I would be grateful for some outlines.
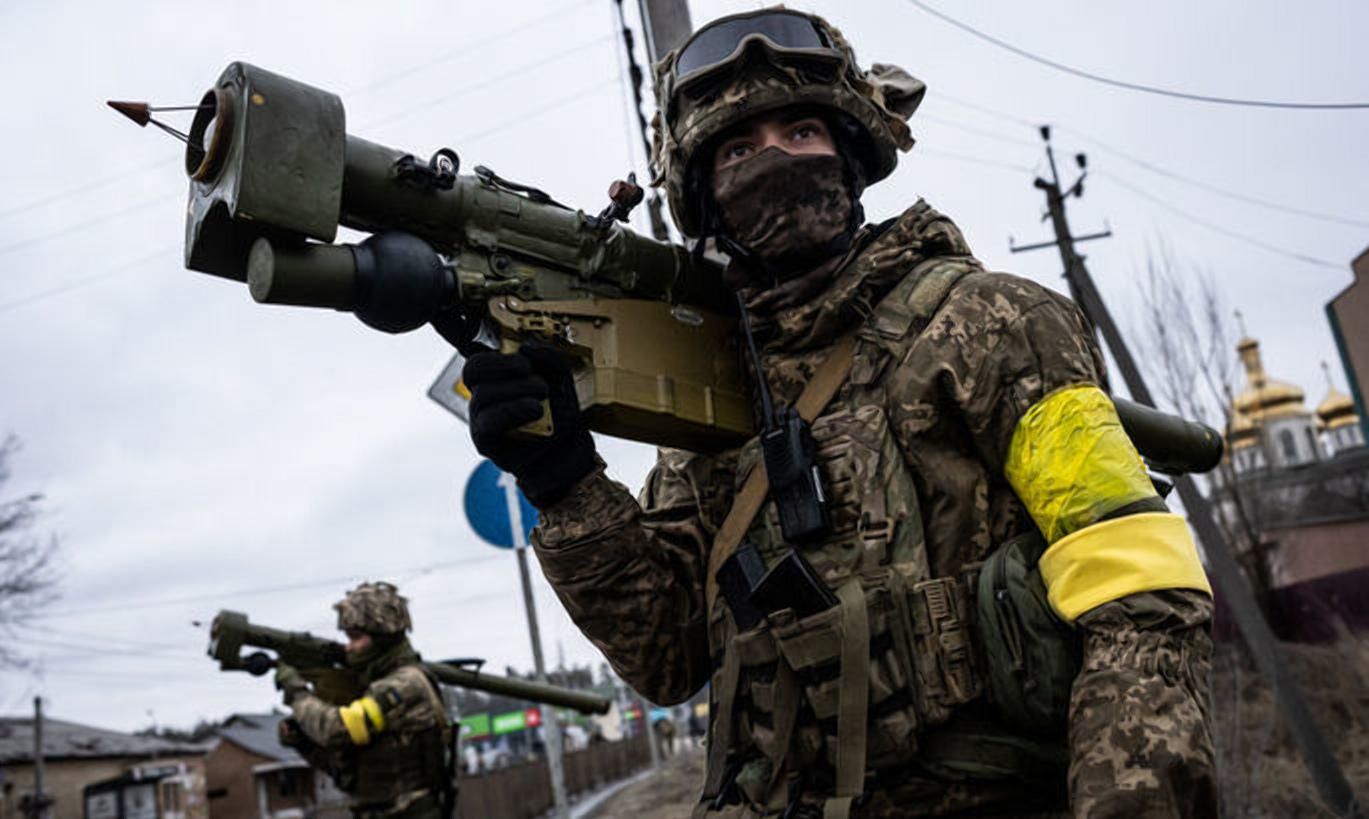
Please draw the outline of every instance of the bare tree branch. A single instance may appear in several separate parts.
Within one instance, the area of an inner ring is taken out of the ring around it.
[[[1180,265],[1167,242],[1157,238],[1147,254],[1145,275],[1140,280],[1144,357],[1143,364],[1157,388],[1159,399],[1176,413],[1220,427],[1230,441],[1232,401],[1237,368],[1228,310],[1212,272]],[[1207,480],[1209,490],[1219,487],[1232,498],[1230,504],[1217,504],[1219,523],[1244,557],[1253,587],[1268,590],[1272,570],[1249,499],[1238,482],[1230,458],[1219,465],[1217,475]]]
[[[13,499],[0,500],[0,634],[12,637],[16,629],[28,623],[37,612],[57,599],[56,587],[59,578],[56,562],[59,541],[54,537],[40,537],[31,531],[40,511],[41,495],[31,494]],[[11,477],[11,459],[19,447],[18,439],[11,435],[0,442],[0,493]],[[0,642],[0,668],[24,667],[28,662],[17,650]]]

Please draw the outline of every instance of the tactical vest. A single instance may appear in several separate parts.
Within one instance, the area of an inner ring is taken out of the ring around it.
[[[351,767],[354,773],[352,788],[348,790],[354,815],[414,818],[440,816],[445,781],[448,775],[447,754],[451,729],[436,681],[425,671],[433,708],[440,720],[418,731],[388,730],[375,734],[370,743],[352,750]],[[404,809],[396,810],[398,803],[426,791]]]
[[[1032,687],[1032,679],[985,672],[986,655],[996,670],[1004,664],[996,649],[989,653],[973,629],[980,583],[979,565],[956,577],[931,577],[915,478],[889,426],[881,375],[904,355],[959,279],[983,269],[972,257],[943,257],[923,262],[885,296],[859,331],[855,359],[848,381],[811,426],[823,483],[829,493],[830,531],[817,542],[797,548],[841,604],[802,618],[789,609],[773,612],[757,626],[739,635],[727,605],[720,597],[710,612],[710,642],[723,653],[712,678],[710,751],[704,798],[696,816],[724,803],[733,784],[758,811],[783,808],[790,796],[781,785],[791,775],[820,770],[828,788],[855,780],[863,790],[866,773],[914,768],[925,774],[944,779],[1063,778],[1064,744],[1062,736],[1043,741],[1005,737],[1001,721],[974,718],[973,710],[960,707],[982,699],[987,675],[996,700],[1013,698],[1001,686]],[[747,536],[769,567],[793,546],[782,540],[775,503],[766,501]],[[738,488],[760,461],[759,441],[755,438],[740,449],[737,473]],[[855,794],[829,793],[828,815],[843,815]],[[1013,603],[1039,552],[1013,576]],[[1063,727],[1063,709],[1046,715],[1050,727]],[[1002,628],[987,637],[996,644],[1003,639]]]

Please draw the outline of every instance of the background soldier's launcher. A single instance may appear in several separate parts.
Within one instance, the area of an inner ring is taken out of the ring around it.
[[[346,705],[364,693],[345,663],[345,650],[342,644],[304,632],[291,632],[250,623],[245,614],[223,609],[211,623],[209,655],[218,661],[222,670],[244,670],[256,676],[264,675],[281,662],[291,665],[313,684],[315,692],[324,700],[337,705]],[[479,659],[443,662],[427,662],[423,665],[442,683],[594,714],[606,714],[611,704],[608,698],[543,683],[497,676],[481,672]],[[241,654],[244,647],[266,649],[275,653],[274,657],[263,651]]]
[[[187,140],[185,167],[191,180],[185,250],[187,268],[247,282],[257,302],[352,310],[367,325],[389,332],[406,332],[432,321],[467,355],[485,341],[512,350],[528,339],[551,342],[577,359],[576,388],[592,430],[633,440],[706,452],[737,445],[752,434],[752,414],[735,347],[733,302],[716,266],[681,247],[636,235],[622,224],[643,195],[632,181],[614,183],[607,208],[596,216],[567,208],[538,189],[510,181],[482,166],[460,176],[458,154],[442,148],[427,161],[346,133],[343,104],[336,95],[244,63],[232,63],[198,105]],[[1221,437],[1209,428],[1118,399],[1123,424],[1156,470],[1167,472],[1207,471],[1221,459]],[[332,244],[339,225],[374,234],[358,245]],[[110,103],[142,125],[152,121],[146,104]]]

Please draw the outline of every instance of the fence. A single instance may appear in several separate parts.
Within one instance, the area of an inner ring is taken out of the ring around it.
[[[553,808],[553,799],[547,763],[544,759],[479,774],[463,776],[460,781],[459,815],[465,819],[535,819]],[[622,778],[650,764],[650,752],[645,734],[621,741],[596,743],[585,749],[566,753],[562,759],[568,796],[585,793]]]

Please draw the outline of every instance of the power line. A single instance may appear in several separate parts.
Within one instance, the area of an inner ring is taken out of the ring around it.
[[[65,189],[23,204],[0,211],[0,218],[5,218],[18,213],[32,210],[75,195],[88,195],[92,189],[105,186],[132,176],[141,175],[149,171],[173,165],[179,160],[162,158],[155,161],[91,181],[86,181],[77,186]]]
[[[1329,213],[1307,210],[1222,188],[1165,168],[1119,149],[1074,128],[1065,127],[1061,129],[1074,134],[1098,147],[1148,171],[1197,188],[1222,197],[1273,210],[1354,227],[1369,227],[1369,220],[1361,220],[1334,215]]]
[[[1057,127],[1089,142],[1101,149],[1153,173],[1197,188],[1222,197],[1294,215],[1355,227],[1369,227],[1369,220],[1361,220],[1298,207],[1245,194],[1204,181],[1178,171],[1172,170],[1116,147],[1080,129],[1065,125]],[[939,91],[936,98],[1017,125],[1034,129],[1038,128],[1039,124],[1018,116]],[[981,131],[952,120],[927,117],[952,126],[975,132]],[[1004,141],[1013,140],[1009,137],[1001,136]],[[984,130],[984,136],[992,133]]]
[[[20,240],[0,247],[0,254],[6,253],[68,235],[112,220],[160,204],[168,202],[168,194],[163,193],[155,197],[81,222],[70,224],[53,232]]]
[[[40,640],[22,638],[14,638],[16,643],[39,649],[57,648],[81,652],[86,655],[91,655],[129,659],[152,658],[182,661],[199,662],[198,651],[185,650],[180,652],[155,651],[146,649],[118,648],[113,647],[44,639]]]
[[[438,104],[490,86],[500,81],[542,66],[546,63],[587,49],[609,39],[607,34],[594,40],[545,57],[536,62],[526,63],[508,71],[450,91],[442,96],[420,106],[403,111],[384,119],[367,123],[363,128],[383,124],[389,124],[406,118]],[[59,238],[156,205],[169,200],[169,194],[162,194],[154,198],[67,226],[50,233],[23,239],[8,245],[0,246],[0,254]],[[130,171],[110,178],[117,179],[134,173]],[[53,196],[54,200],[72,192]],[[8,305],[0,304],[0,311]]]
[[[610,39],[610,35],[602,35],[593,39],[549,55],[545,55],[474,83],[448,92],[416,106],[412,106],[383,118],[368,122],[364,127],[371,127],[382,124],[388,125],[471,92],[493,86],[505,79],[545,67],[549,63],[584,51],[601,44]]]
[[[483,50],[497,43],[558,18],[570,12],[588,5],[591,0],[577,0],[528,22],[470,40],[432,59],[366,84],[346,91],[344,95],[350,98],[362,95],[426,69],[455,58]],[[157,169],[176,165],[180,159],[158,159],[158,160],[56,192],[17,206],[0,211],[0,219],[22,212],[32,210],[77,195],[88,195],[91,190]]]
[[[462,142],[469,143],[490,136],[527,121],[532,118],[561,109],[579,101],[592,94],[618,82],[618,77],[611,77],[559,98],[554,102],[543,104],[534,110],[503,120],[488,128],[475,132],[459,136],[454,142]]]
[[[964,98],[948,94],[943,91],[938,91],[933,99],[946,101],[959,106],[986,114],[1011,123],[1034,129],[1041,124],[1019,116],[1011,114],[973,102]]]
[[[88,286],[124,273],[134,268],[145,265],[168,253],[179,250],[179,246],[172,245],[164,247],[152,253],[116,267],[60,286],[11,301],[0,303],[0,312],[6,312],[44,299]]]
[[[1226,105],[1288,109],[1321,110],[1369,109],[1369,102],[1340,102],[1330,103],[1275,101],[1214,96],[1181,91],[1111,78],[1073,67],[1028,51],[977,29],[932,7],[921,0],[906,0],[913,6],[973,36],[1024,58],[1062,72],[1114,87],[1169,97]]]
[[[117,643],[136,648],[146,649],[179,651],[185,647],[176,644],[136,640],[91,632],[54,628],[50,626],[30,623],[26,623],[21,627],[26,630],[55,636],[60,639],[93,640],[103,643]]]
[[[32,619],[38,620],[137,610],[151,608],[199,603],[209,600],[264,595],[351,583],[365,573],[354,573],[348,575],[326,579],[284,585],[253,587],[227,592],[193,595],[137,601],[112,605],[45,612],[34,615]],[[424,572],[488,562],[499,559],[498,554],[479,557],[439,562],[396,570],[393,574]]]
[[[345,92],[345,96],[352,97],[369,93],[379,88],[445,62],[481,51],[497,43],[589,5],[592,0],[576,0],[526,22],[500,31],[469,40],[430,59]]]
[[[114,268],[43,291],[7,302],[0,302],[0,313],[94,284],[127,272],[131,269],[148,263],[167,253],[179,250],[179,246],[172,245]],[[558,110],[574,103],[609,85],[617,82],[617,78],[610,78],[563,97],[552,103],[544,104],[531,111],[526,111],[482,130],[457,137],[456,142],[470,142],[485,138],[526,121],[531,117]]]
[[[1026,165],[977,156],[973,155],[928,148],[918,148],[918,152],[929,156],[933,156],[1000,169],[1029,174],[1034,173],[1034,169]]]
[[[1095,175],[1102,177],[1161,207],[1210,230],[1261,248],[1284,257],[1317,266],[1333,269],[1344,272],[1348,266],[1312,256],[1268,243],[1258,238],[1217,225],[1193,214],[1174,206],[1162,198],[1149,193],[1119,178],[1116,174],[1103,171],[1094,171]]]
[[[918,116],[919,119],[937,123],[986,138],[1018,146],[1030,147],[1034,150],[1039,148],[1039,143],[1028,139],[1014,137],[934,115],[923,113]]]

